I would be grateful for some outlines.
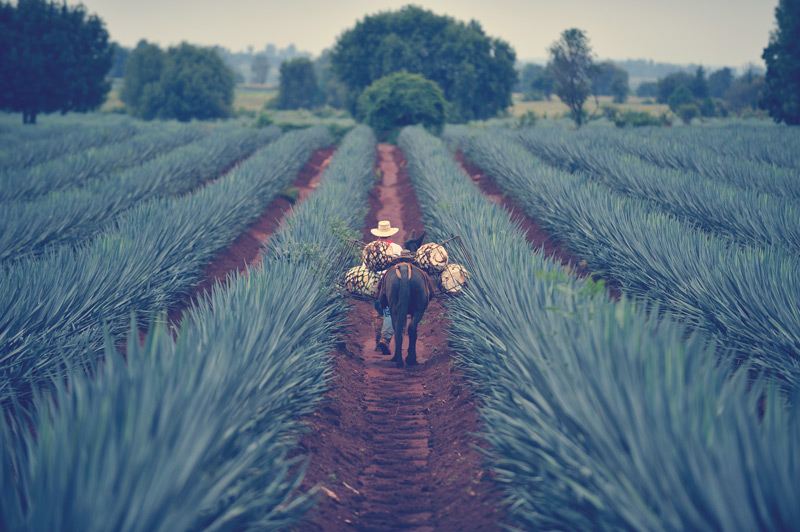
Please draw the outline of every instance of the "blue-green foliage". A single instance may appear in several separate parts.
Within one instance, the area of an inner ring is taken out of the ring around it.
[[[493,177],[504,190],[509,191],[530,215],[585,259],[595,271],[603,271],[618,281],[629,294],[653,299],[679,316],[690,325],[716,335],[738,351],[737,355],[778,376],[796,389],[800,386],[800,279],[796,256],[777,248],[740,248],[662,213],[652,211],[646,201],[622,198],[606,188],[545,165],[516,143],[483,134],[459,136],[457,140],[471,159]]]
[[[326,171],[324,180],[311,197],[299,209],[295,209],[287,216],[281,229],[270,238],[267,246],[268,256],[283,261],[288,260],[292,261],[301,260],[308,262],[309,266],[324,271],[337,255],[336,251],[346,238],[359,239],[359,230],[368,211],[366,194],[369,188],[366,184],[372,179],[371,167],[375,160],[373,131],[369,127],[361,126],[347,134],[346,140],[336,152],[336,157]],[[348,164],[334,164],[345,160]]]
[[[205,181],[219,176],[234,164],[280,135],[279,128],[267,128],[257,131],[239,127],[223,127],[215,129],[201,140],[163,155],[145,164],[116,173],[103,180],[95,181],[85,186],[52,193],[31,202],[14,202],[6,204],[0,216],[0,262],[38,256],[51,245],[75,245],[104,230],[119,215],[140,202],[154,198],[187,193]]]
[[[45,254],[40,260],[21,260],[3,267],[0,277],[0,399],[4,403],[32,383],[36,386],[48,383],[51,372],[58,372],[63,360],[59,353],[65,352],[69,363],[85,364],[97,356],[102,345],[101,321],[106,321],[113,335],[121,334],[132,312],[146,322],[157,312],[172,304],[197,281],[203,266],[250,223],[257,218],[274,197],[289,184],[313,151],[330,143],[330,135],[323,126],[287,134],[264,148],[224,177],[190,195],[158,199],[143,203],[122,216],[109,231],[76,250],[62,247]]]
[[[800,157],[796,146],[800,143],[800,135],[789,127],[734,126],[706,128],[649,129],[637,134],[628,132],[596,137],[600,149],[609,149],[634,155],[662,167],[692,172],[741,187],[760,191],[795,200],[800,198]]]
[[[121,142],[135,135],[141,129],[128,120],[123,122],[110,124],[104,122],[96,126],[92,125],[75,127],[71,126],[61,127],[53,126],[57,133],[53,135],[45,134],[37,141],[29,135],[20,136],[21,142],[12,140],[4,144],[0,150],[0,170],[19,169],[41,164],[55,158],[109,144]]]
[[[144,345],[139,346],[133,325],[128,339],[127,364],[123,364],[108,337],[105,361],[93,378],[78,373],[69,374],[69,387],[59,386],[55,393],[56,409],[45,396],[36,397],[34,433],[12,433],[13,425],[0,425],[0,479],[8,489],[2,491],[2,527],[15,530],[154,531],[217,530],[287,530],[301,519],[314,501],[314,493],[296,493],[305,465],[292,455],[303,414],[308,414],[326,390],[330,369],[327,357],[345,310],[344,301],[330,290],[316,258],[283,252],[299,245],[317,246],[335,255],[344,242],[340,231],[358,231],[365,212],[347,207],[363,204],[373,179],[374,137],[368,128],[359,127],[345,138],[313,196],[295,208],[287,221],[274,236],[279,242],[266,256],[262,268],[250,268],[219,285],[185,317],[175,342],[160,323],[153,323]],[[308,141],[308,133],[291,134],[294,142]]]
[[[474,263],[469,287],[447,306],[460,362],[481,397],[487,441],[492,445],[487,455],[496,473],[514,523],[523,530],[783,530],[800,528],[800,460],[800,413],[795,395],[790,402],[771,385],[750,382],[744,370],[734,371],[712,338],[699,331],[689,334],[686,327],[633,300],[609,301],[585,283],[565,275],[561,267],[529,249],[523,233],[504,210],[483,198],[440,142],[419,128],[406,128],[399,139],[433,241],[460,234]],[[583,210],[595,207],[581,195]],[[511,193],[520,201],[520,188]]]
[[[744,189],[683,169],[661,168],[632,155],[626,155],[608,145],[623,136],[616,134],[598,134],[597,130],[577,136],[544,135],[532,129],[512,136],[533,153],[552,165],[574,173],[587,180],[598,182],[621,194],[641,198],[701,229],[717,233],[746,245],[761,246],[779,246],[793,253],[800,253],[800,207],[792,200],[758,192],[749,188]],[[772,167],[759,166],[762,171],[760,180],[769,180]],[[794,179],[800,192],[800,173]]]
[[[109,178],[114,173],[143,163],[159,155],[199,139],[205,134],[197,128],[184,126],[175,130],[165,128],[141,134],[120,142],[106,145],[75,154],[69,154],[40,164],[16,171],[8,171],[0,177],[0,201],[7,202],[14,200],[23,201],[34,200],[44,195],[70,187],[85,186],[97,179]]]

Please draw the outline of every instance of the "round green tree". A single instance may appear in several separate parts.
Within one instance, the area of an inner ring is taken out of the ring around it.
[[[130,114],[145,119],[159,118],[181,120],[226,118],[230,115],[235,83],[234,74],[215,50],[182,43],[163,52],[157,46],[141,41],[132,53],[125,67],[124,85],[121,96]]]
[[[364,90],[358,101],[358,117],[374,129],[379,138],[385,139],[404,126],[421,124],[436,134],[440,133],[445,122],[445,107],[446,103],[443,93],[438,85],[418,74],[410,74],[406,72],[399,72],[379,79]]]
[[[331,66],[337,77],[347,89],[345,105],[352,112],[356,112],[358,99],[363,90],[377,80],[392,73],[404,71],[421,75],[437,84],[448,102],[448,121],[461,122],[492,117],[512,105],[512,91],[517,79],[515,66],[516,54],[508,44],[501,40],[488,37],[476,20],[466,24],[445,16],[440,16],[416,6],[407,6],[396,12],[385,12],[366,17],[340,36],[331,54]]]
[[[317,103],[318,95],[317,79],[312,60],[302,57],[283,62],[280,67],[280,77],[279,92],[276,103],[277,107],[284,110],[305,108],[310,109]]]

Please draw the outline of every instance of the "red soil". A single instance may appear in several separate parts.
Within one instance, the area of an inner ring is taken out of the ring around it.
[[[478,451],[487,446],[477,434],[482,430],[477,411],[478,403],[458,369],[453,365],[454,355],[448,347],[448,322],[442,300],[432,301],[420,326],[417,346],[419,366],[399,370],[385,357],[375,350],[374,323],[375,312],[369,303],[353,300],[337,350],[328,354],[334,369],[331,388],[321,406],[305,421],[308,429],[301,439],[299,453],[308,456],[308,469],[300,490],[305,491],[318,487],[322,497],[308,519],[296,528],[300,532],[413,530],[420,531],[499,531],[505,515],[497,488]],[[393,239],[402,244],[412,231],[423,231],[418,203],[406,171],[402,152],[392,145],[377,145],[376,161],[382,177],[369,194],[369,211],[361,234],[364,242],[374,239],[368,230],[380,220],[388,220],[401,229]],[[183,301],[170,312],[170,323],[177,324],[184,310],[200,297],[206,297],[213,284],[244,268],[246,264],[259,264],[261,248],[293,205],[279,197],[256,222],[206,268],[202,280]],[[502,204],[523,227],[532,246],[561,261],[566,271],[589,276],[587,265],[554,240],[491,181],[458,154],[458,161],[489,199]],[[292,185],[300,190],[300,202],[313,191],[332,156],[333,148],[316,152]],[[618,297],[618,291],[612,287],[611,297]]]
[[[309,429],[302,439],[300,451],[307,454],[309,467],[301,489],[305,491],[321,485],[322,498],[300,531],[366,530],[464,530],[499,531],[502,513],[498,508],[498,495],[476,447],[486,446],[476,434],[480,429],[475,401],[457,369],[452,366],[453,357],[447,346],[447,322],[441,301],[432,301],[420,326],[417,347],[420,366],[399,370],[375,350],[373,323],[375,313],[370,304],[355,300],[347,318],[349,325],[337,351],[329,353],[334,370],[331,389],[321,407],[306,420]],[[393,146],[379,144],[376,155],[383,180],[369,194],[370,211],[363,227],[363,241],[374,239],[368,231],[381,219],[388,219],[400,230],[393,240],[401,244],[412,230],[423,231],[418,204],[406,172],[401,152]],[[278,227],[292,204],[279,197],[260,217],[204,270],[202,281],[169,314],[169,322],[176,327],[186,309],[210,293],[212,286],[230,274],[244,270],[246,264],[258,265],[263,244]],[[323,150],[315,154],[292,185],[300,190],[301,202],[317,186],[334,150]]]
[[[186,308],[193,306],[199,297],[208,297],[214,284],[225,281],[226,277],[246,270],[247,265],[258,265],[261,261],[260,253],[264,245],[279,226],[284,216],[294,205],[287,199],[279,195],[254,222],[207,266],[201,275],[201,281],[193,287],[189,295],[171,309],[168,318],[168,323],[173,327],[177,326]],[[322,174],[329,164],[335,149],[331,147],[316,151],[298,174],[291,186],[299,190],[298,204],[307,198],[319,184]]]
[[[419,366],[399,370],[385,357],[375,350],[373,323],[375,312],[369,303],[355,301],[348,317],[347,334],[339,351],[331,354],[335,370],[333,386],[321,408],[308,420],[309,429],[301,444],[311,459],[302,489],[321,485],[323,495],[310,520],[297,529],[304,532],[349,530],[364,531],[406,530],[429,531],[499,531],[502,515],[495,486],[476,448],[485,444],[475,433],[480,431],[475,400],[453,362],[447,342],[448,323],[442,302],[433,300],[420,325],[417,346]],[[382,178],[370,194],[370,209],[363,231],[363,241],[374,240],[368,229],[387,219],[401,229],[392,240],[402,244],[412,230],[423,231],[419,208],[400,149],[381,143],[377,156]]]

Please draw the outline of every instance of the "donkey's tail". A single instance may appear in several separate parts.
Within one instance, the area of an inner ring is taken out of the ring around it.
[[[407,319],[410,295],[411,275],[412,271],[409,263],[401,263],[395,268],[395,272],[400,280],[397,307],[398,320],[395,329],[395,342],[401,342],[405,331]]]

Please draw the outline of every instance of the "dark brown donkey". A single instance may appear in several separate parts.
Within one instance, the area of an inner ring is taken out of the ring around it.
[[[410,366],[417,364],[416,353],[417,327],[423,316],[429,302],[433,296],[433,287],[427,274],[416,265],[411,262],[413,254],[421,245],[426,232],[416,239],[414,231],[404,245],[405,250],[411,251],[411,256],[406,260],[401,256],[400,261],[387,269],[379,296],[381,305],[390,309],[395,341],[394,357],[392,359],[396,364],[398,368],[403,368],[402,348],[404,331],[406,327],[407,317],[411,317],[408,327],[408,354],[404,362]],[[391,354],[388,345],[380,343],[380,348],[383,354],[387,356]]]

